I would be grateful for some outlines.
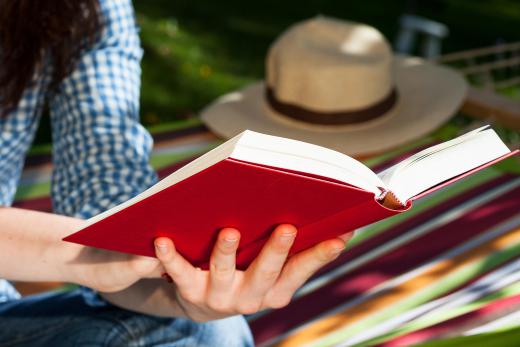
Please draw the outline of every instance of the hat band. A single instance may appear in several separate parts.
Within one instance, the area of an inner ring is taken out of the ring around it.
[[[272,109],[279,113],[291,118],[305,122],[316,124],[336,125],[362,123],[379,117],[383,115],[391,109],[396,103],[398,96],[395,86],[388,95],[384,99],[369,107],[352,111],[319,112],[310,110],[293,104],[281,101],[275,96],[273,88],[266,86],[265,93],[266,99]]]

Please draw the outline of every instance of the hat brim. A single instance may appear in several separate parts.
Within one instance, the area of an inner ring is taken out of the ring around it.
[[[393,109],[379,118],[363,123],[336,126],[308,124],[277,114],[266,104],[264,96],[264,82],[258,82],[219,98],[201,112],[201,118],[208,127],[217,134],[225,138],[230,138],[247,129],[255,131],[299,140],[316,144],[354,156],[363,156],[382,152],[421,137],[443,124],[457,111],[465,97],[468,85],[460,74],[449,68],[428,63],[419,58],[395,57],[393,65],[396,86],[399,97]]]

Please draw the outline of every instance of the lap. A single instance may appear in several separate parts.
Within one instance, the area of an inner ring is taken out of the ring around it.
[[[183,319],[172,319],[153,317],[132,312],[109,305],[101,307],[93,307],[86,304],[78,290],[69,292],[51,293],[29,297],[0,304],[0,346],[57,346],[170,346],[174,347],[187,346],[245,346],[252,345],[251,335],[244,319],[240,316],[204,323],[197,323]]]

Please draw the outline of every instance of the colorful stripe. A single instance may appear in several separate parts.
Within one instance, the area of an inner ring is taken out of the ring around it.
[[[458,255],[436,262],[416,276],[390,288],[378,291],[370,296],[369,300],[364,300],[363,305],[355,305],[323,318],[289,337],[277,345],[282,346],[301,346],[306,345],[311,341],[315,341],[314,346],[321,346],[337,344],[356,333],[368,328],[372,324],[380,322],[415,306],[431,300],[444,292],[449,288],[464,282],[474,275],[504,261],[520,254],[520,229],[495,238],[490,242],[479,246],[467,253]],[[370,310],[365,309],[370,306]]]
[[[381,323],[342,342],[340,346],[348,346],[357,345],[361,343],[368,344],[373,344],[372,339],[379,336],[384,336],[390,333],[399,333],[408,329],[416,329],[420,326],[426,326],[451,318],[450,315],[455,314],[468,305],[477,301],[489,294],[499,292],[512,285],[520,283],[520,259],[517,259],[509,264],[506,264],[485,274],[481,279],[467,286],[460,290],[431,301],[400,314]],[[513,288],[517,293],[520,288]]]
[[[476,321],[481,321],[485,319],[487,321],[496,319],[498,314],[511,311],[515,312],[520,306],[520,284],[517,283],[510,288],[496,293],[460,308],[453,312],[448,313],[446,317],[438,323],[422,329],[417,329],[417,327],[401,328],[401,332],[397,333],[398,337],[386,336],[387,341],[378,345],[382,347],[392,347],[405,346],[427,341],[436,338],[443,338],[452,336],[456,332],[461,330]],[[412,332],[402,335],[400,333],[409,329]],[[375,344],[377,341],[371,341]]]

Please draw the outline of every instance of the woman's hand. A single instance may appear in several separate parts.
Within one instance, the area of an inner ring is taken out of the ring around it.
[[[77,245],[81,248],[77,256],[67,264],[72,282],[83,285],[102,292],[114,292],[122,290],[132,285],[141,279],[146,278],[159,278],[164,271],[159,261],[155,258],[125,254],[121,253]]]
[[[297,231],[294,226],[285,224],[277,227],[261,252],[245,272],[236,270],[235,261],[240,235],[236,229],[226,228],[221,231],[211,256],[209,272],[195,268],[176,251],[172,241],[167,238],[158,238],[155,242],[157,256],[175,284],[175,300],[184,316],[195,321],[208,321],[238,314],[251,314],[266,308],[281,308],[288,304],[296,290],[317,270],[337,257],[344,248],[347,237],[328,240],[287,259],[288,253],[294,241]]]

